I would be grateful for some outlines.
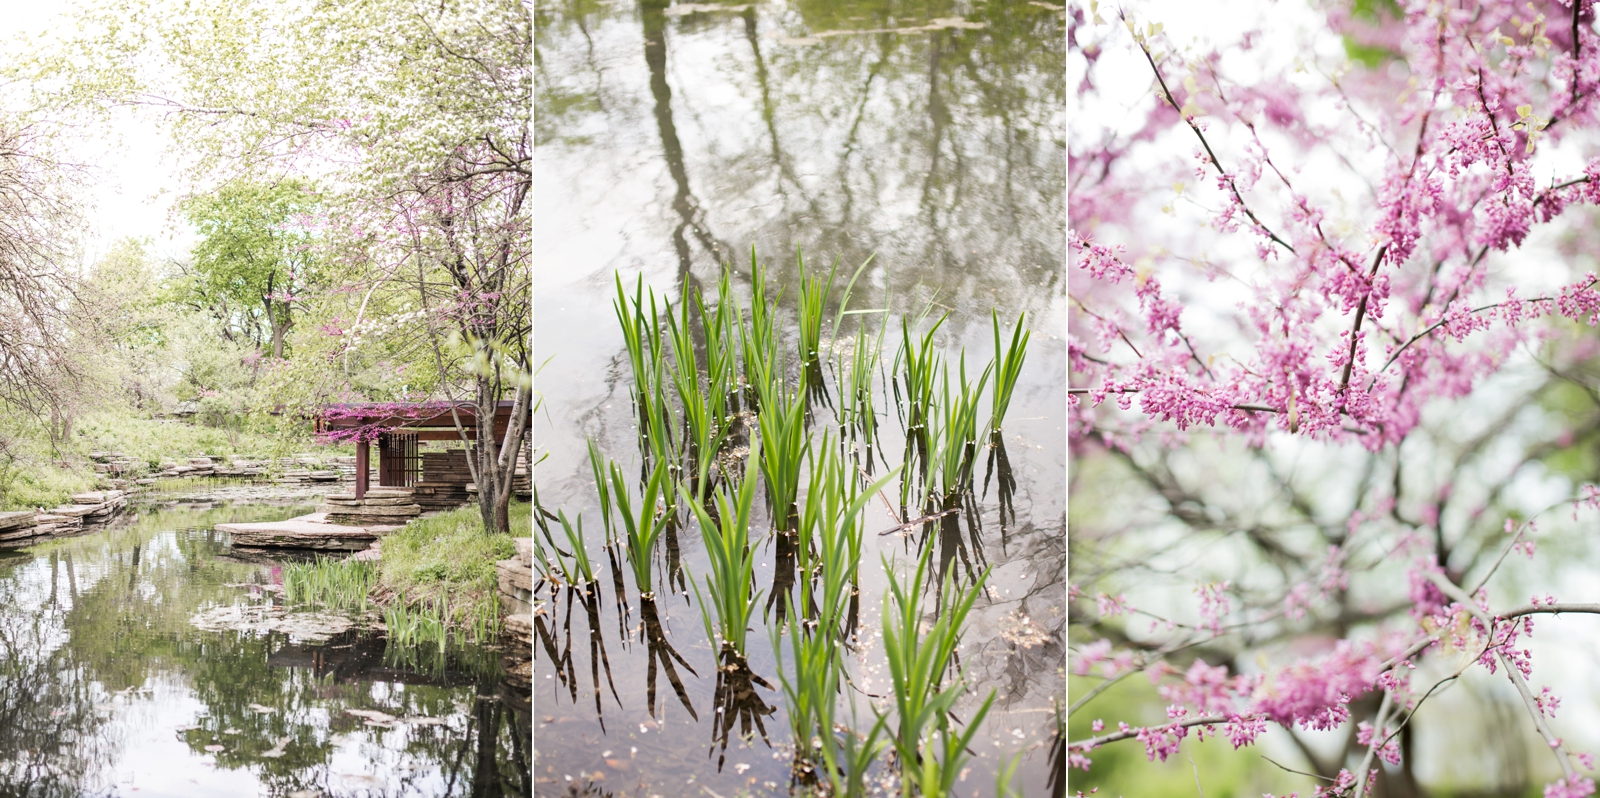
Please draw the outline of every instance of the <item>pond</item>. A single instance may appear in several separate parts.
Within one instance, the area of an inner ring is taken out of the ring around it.
[[[270,505],[259,494],[254,503],[172,501],[138,504],[108,528],[0,555],[0,794],[23,796],[526,796],[528,708],[501,688],[495,651],[463,649],[444,657],[399,658],[372,629],[322,630],[299,625],[280,608],[281,562],[234,551],[216,523],[277,520],[312,511],[315,496],[280,497]],[[231,611],[278,619],[275,630],[239,630],[193,622]]]
[[[539,502],[598,528],[600,506],[587,448],[591,440],[630,475],[644,463],[631,394],[635,380],[613,303],[619,274],[631,293],[636,279],[674,305],[698,290],[713,300],[725,264],[738,302],[750,306],[752,246],[767,267],[782,341],[796,339],[797,251],[811,270],[840,271],[826,311],[830,328],[846,283],[865,260],[832,352],[844,351],[857,331],[889,318],[880,372],[871,378],[880,437],[876,463],[856,462],[875,477],[902,463],[906,429],[897,417],[892,368],[902,314],[915,334],[944,318],[937,341],[953,372],[963,350],[973,377],[993,354],[991,309],[1005,331],[1025,312],[1032,338],[999,446],[978,456],[973,501],[957,515],[895,531],[908,518],[875,498],[865,511],[856,635],[846,654],[842,708],[855,701],[863,728],[891,691],[879,620],[891,577],[905,581],[925,547],[937,548],[934,567],[969,585],[986,566],[990,577],[968,620],[957,657],[971,687],[953,711],[963,722],[996,692],[953,795],[994,795],[998,770],[1014,765],[1022,794],[1043,796],[1063,787],[1064,762],[1053,756],[1065,671],[1065,38],[1062,8],[1046,2],[778,2],[727,4],[577,1],[535,4],[535,358],[541,403],[534,424]],[[770,635],[786,606],[772,595],[793,590],[794,549],[760,508],[751,538],[760,598],[750,621],[748,671],[726,679],[693,587],[707,585],[708,554],[693,524],[669,531],[654,549],[656,599],[646,602],[621,550],[590,547],[601,578],[591,598],[553,583],[535,585],[535,792],[540,795],[786,795],[794,791],[791,737]],[[807,415],[816,439],[839,413],[825,401]],[[933,600],[937,579],[918,586]]]

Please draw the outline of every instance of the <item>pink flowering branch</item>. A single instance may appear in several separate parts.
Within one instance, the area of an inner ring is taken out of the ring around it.
[[[1529,688],[1521,670],[1508,661],[1503,651],[1496,650],[1496,656],[1523,700],[1532,717],[1538,731],[1555,753],[1565,778],[1569,780],[1577,777],[1568,754],[1559,738],[1550,730],[1540,706]],[[1494,627],[1494,620],[1483,610],[1459,587],[1452,583],[1441,574],[1434,572],[1427,576],[1433,584],[1450,597],[1492,631]]]

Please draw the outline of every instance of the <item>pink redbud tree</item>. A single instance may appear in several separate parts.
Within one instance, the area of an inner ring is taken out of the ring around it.
[[[1596,528],[1595,465],[1561,455],[1595,448],[1600,426],[1596,371],[1600,293],[1591,225],[1600,196],[1600,41],[1590,0],[1525,2],[1334,0],[1308,6],[1213,4],[1210,42],[1142,7],[1070,6],[1069,75],[1078,88],[1069,136],[1071,551],[1072,715],[1094,711],[1096,698],[1129,677],[1148,678],[1167,708],[1164,720],[1104,718],[1066,743],[1068,766],[1087,771],[1108,746],[1141,746],[1148,761],[1164,761],[1213,734],[1241,749],[1271,730],[1298,746],[1321,795],[1416,794],[1412,717],[1454,680],[1486,678],[1511,697],[1550,753],[1530,766],[1548,776],[1545,796],[1591,796],[1594,761],[1552,728],[1561,690],[1534,660],[1534,616],[1600,612],[1600,605],[1539,594],[1528,602],[1508,600],[1540,541],[1564,546],[1570,531]]]

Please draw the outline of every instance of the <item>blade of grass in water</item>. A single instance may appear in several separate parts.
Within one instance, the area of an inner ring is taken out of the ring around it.
[[[1004,417],[1008,409],[1026,354],[1026,349],[1031,333],[1024,329],[1025,314],[1020,314],[1008,344],[1003,350],[998,314],[992,311],[993,337],[995,353],[995,377],[991,415],[989,426],[992,433],[998,434],[1001,430]]]
[[[911,783],[928,777],[922,749],[929,732],[937,730],[946,738],[951,734],[949,713],[964,691],[964,680],[959,674],[951,685],[944,686],[944,676],[950,669],[968,615],[987,578],[988,568],[970,586],[962,588],[950,573],[935,592],[932,626],[923,634],[923,589],[933,546],[925,546],[910,581],[901,582],[889,560],[882,561],[889,578],[890,593],[885,597],[883,613],[883,641],[893,686],[897,727],[891,739],[905,775],[903,794],[910,795]],[[956,739],[969,739],[982,713],[968,723],[968,732]]]
[[[621,470],[615,463],[611,464],[611,480],[618,511],[626,532],[626,548],[637,586],[644,598],[652,597],[652,563],[654,545],[668,520],[666,514],[658,515],[658,503],[663,492],[673,490],[666,461],[657,461],[653,469],[636,510],[630,498],[626,480]]]
[[[573,581],[577,585],[587,585],[593,583],[595,579],[593,567],[588,557],[582,527],[582,517],[580,513],[574,522],[568,520],[563,511],[558,510],[558,517],[567,537],[577,569],[575,576],[581,577],[581,581]]]
[[[746,655],[746,631],[760,591],[752,593],[754,574],[754,553],[749,541],[750,518],[760,457],[759,452],[752,451],[745,476],[733,491],[726,482],[713,493],[718,515],[714,520],[697,501],[689,500],[687,488],[679,486],[696,517],[708,559],[708,570],[704,576],[709,602],[700,594],[700,580],[692,579],[697,601],[702,610],[709,640],[720,639],[723,647],[732,650],[742,658]],[[715,631],[711,620],[713,612],[717,618]]]
[[[606,458],[594,441],[590,438],[587,442],[591,470],[599,499],[605,533],[605,546],[614,544],[614,532],[612,516],[613,505],[607,478]]]

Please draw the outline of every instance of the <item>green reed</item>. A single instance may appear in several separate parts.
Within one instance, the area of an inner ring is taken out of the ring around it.
[[[903,422],[907,440],[908,465],[914,453],[926,453],[928,447],[927,418],[934,401],[935,380],[942,359],[934,341],[936,333],[949,316],[943,316],[919,338],[912,339],[909,318],[901,316],[902,339],[892,370],[899,373],[900,383],[904,389],[902,400],[904,404]]]
[[[626,546],[629,560],[642,598],[652,598],[652,556],[656,540],[672,517],[667,513],[658,514],[658,504],[665,493],[673,490],[667,461],[657,459],[636,510],[629,493],[627,481],[619,467],[613,462],[610,466],[613,493],[619,514],[626,532]]]
[[[761,411],[758,416],[762,473],[765,478],[775,527],[780,532],[789,532],[792,526],[791,511],[797,496],[803,461],[808,453],[810,436],[805,427],[805,401],[801,396],[788,395],[780,389],[761,392]]]
[[[952,394],[948,364],[941,364],[939,401],[929,414],[929,488],[940,503],[948,503],[958,494],[970,489],[976,459],[978,435],[977,416],[979,402],[992,370],[992,365],[986,366],[980,378],[975,383],[967,379],[964,351],[959,360],[958,381]]]
[[[716,371],[708,371],[708,385],[702,386],[701,373],[694,350],[689,302],[680,302],[680,314],[674,315],[669,304],[667,314],[674,364],[673,381],[677,389],[687,430],[686,448],[692,453],[696,463],[694,495],[702,499],[711,464],[715,459],[725,433],[725,410],[728,379],[726,358],[720,358]],[[702,327],[706,340],[710,340],[713,332]],[[700,315],[703,324],[705,315],[702,303]],[[693,296],[699,301],[699,295],[697,291]]]
[[[876,427],[876,415],[873,396],[874,373],[880,361],[883,337],[887,324],[886,318],[875,337],[870,336],[865,325],[857,326],[848,369],[839,364],[838,371],[845,376],[845,383],[840,390],[841,421],[858,431],[868,443],[872,440]]]
[[[1008,344],[1004,349],[997,312],[991,311],[995,354],[993,398],[989,428],[994,435],[1001,431],[1003,419],[1009,406],[1026,354],[1026,349],[1031,333],[1024,329],[1025,314],[1020,314]]]
[[[396,595],[393,600],[384,610],[384,624],[390,645],[411,646],[430,644],[442,648],[447,644],[449,636],[448,602],[419,601],[415,603],[408,602],[404,595]]]
[[[951,795],[967,762],[971,743],[996,698],[996,692],[991,689],[985,701],[966,724],[964,730],[958,733],[944,723],[931,730],[920,764],[902,758],[903,765],[902,795],[910,795],[912,782],[916,785],[916,794],[925,798]]]
[[[636,403],[640,406],[639,421],[643,432],[647,415],[642,406],[648,401],[661,354],[661,339],[653,288],[650,293],[650,313],[644,311],[644,288],[642,274],[638,279],[634,296],[630,299],[625,292],[619,272],[615,277],[617,295],[613,302],[614,310],[620,325],[634,378],[633,390]]]
[[[778,361],[779,352],[778,337],[773,311],[781,297],[781,291],[772,301],[768,300],[765,268],[760,264],[752,247],[751,257],[752,291],[748,327],[745,324],[736,304],[734,321],[739,333],[744,361],[745,373],[753,391],[759,392],[775,378],[782,380],[782,368]]]
[[[821,340],[827,301],[832,292],[839,262],[836,258],[825,280],[818,274],[807,274],[802,253],[797,251],[797,258],[800,288],[798,298],[798,323],[800,362],[802,369],[813,375],[818,375],[817,367],[820,362]]]
[[[899,475],[898,466],[863,491],[847,463],[842,459],[829,434],[825,432],[819,447],[810,453],[811,471],[804,503],[800,512],[798,560],[805,579],[800,580],[804,593],[802,606],[819,608],[817,617],[824,629],[833,630],[835,622],[842,617],[846,601],[853,588],[859,584],[858,571],[863,542],[862,510],[878,491]],[[823,581],[820,591],[811,590],[811,577],[819,571]],[[812,549],[814,542],[818,551],[813,558]]]
[[[370,591],[377,585],[377,571],[372,562],[320,557],[308,563],[285,563],[283,573],[284,599],[290,605],[319,605],[338,611],[367,611]]]
[[[746,656],[746,634],[750,618],[759,597],[759,591],[752,593],[755,563],[755,554],[749,539],[751,513],[760,453],[753,450],[746,466],[746,473],[735,490],[725,481],[713,494],[717,512],[714,520],[700,502],[691,500],[685,487],[679,486],[696,517],[708,559],[708,570],[704,576],[709,602],[700,594],[700,580],[691,579],[709,640],[721,639],[723,648],[732,650],[742,657]],[[711,617],[713,612],[717,618],[714,631]]]
[[[964,691],[963,678],[959,673],[951,686],[944,686],[944,676],[951,668],[968,614],[987,580],[988,568],[970,586],[961,587],[951,570],[935,593],[935,605],[930,613],[935,620],[925,634],[921,631],[926,613],[923,607],[923,589],[933,546],[925,546],[914,574],[906,583],[897,578],[889,560],[882,561],[889,578],[890,593],[885,597],[882,620],[884,648],[890,670],[898,727],[891,739],[905,773],[905,794],[909,795],[911,782],[943,777],[943,766],[930,770],[920,750],[931,731],[939,731],[944,739],[945,763],[950,763],[951,735],[949,714]],[[989,706],[987,701],[982,711],[967,724],[968,732],[955,738],[956,742],[968,740]]]
[[[801,516],[800,546],[802,607],[809,608],[814,620],[796,617],[789,629],[790,665],[786,665],[779,626],[770,629],[781,684],[796,747],[797,769],[817,769],[819,764],[836,787],[835,795],[845,792],[837,782],[841,754],[835,730],[835,708],[844,667],[841,649],[840,623],[856,580],[862,542],[861,510],[874,494],[896,476],[898,468],[863,492],[846,467],[827,433],[811,459],[811,475]],[[862,751],[851,744],[844,756],[856,781],[881,748],[872,749],[864,762],[854,760]],[[813,588],[812,571],[821,571],[821,590]],[[820,550],[813,564],[809,549],[814,538]],[[858,742],[847,732],[847,744]]]
[[[607,459],[593,440],[589,439],[587,443],[591,470],[599,499],[602,519],[605,531],[605,545],[609,547],[614,542],[613,511],[612,499],[607,478]]]
[[[564,511],[558,510],[559,521],[564,531],[575,562],[576,574],[569,574],[582,579],[569,579],[569,584],[580,585],[588,585],[595,581],[593,566],[588,557],[582,526],[582,518],[581,513],[577,516],[575,524],[566,517]]]

